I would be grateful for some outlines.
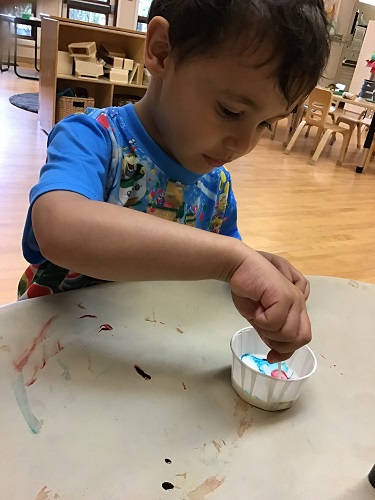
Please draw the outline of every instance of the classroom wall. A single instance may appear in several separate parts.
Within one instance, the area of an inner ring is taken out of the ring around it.
[[[375,20],[375,6],[373,6],[359,2],[359,8],[358,6],[360,13],[363,12],[364,17],[367,21],[371,20]]]

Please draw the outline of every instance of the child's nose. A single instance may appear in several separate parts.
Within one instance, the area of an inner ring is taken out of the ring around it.
[[[258,141],[256,132],[255,128],[250,130],[246,127],[242,127],[238,129],[237,128],[236,132],[228,136],[224,141],[224,146],[228,149],[236,154],[236,156],[242,156],[250,152],[255,146]]]

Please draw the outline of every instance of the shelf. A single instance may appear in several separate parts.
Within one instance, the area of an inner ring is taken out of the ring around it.
[[[85,82],[104,84],[115,86],[121,86],[125,87],[134,88],[146,89],[148,86],[142,85],[125,83],[121,82],[110,81],[108,78],[104,77],[95,78],[85,77],[78,77],[71,75],[57,74],[57,78],[63,80],[77,81],[80,82],[82,81]]]
[[[84,87],[91,97],[95,98],[95,107],[102,108],[113,106],[114,94],[128,94],[139,98],[145,94],[147,87],[142,84],[144,72],[145,34],[137,31],[113,27],[103,26],[54,17],[42,17],[42,23],[40,53],[41,67],[39,85],[39,121],[42,129],[49,133],[56,122],[56,94],[69,87]],[[101,44],[105,42],[119,47],[126,53],[128,58],[139,64],[135,82],[130,83],[111,81],[104,75],[98,78],[80,77],[73,75],[57,73],[57,65],[58,51],[68,52],[69,43],[94,41],[99,52]]]

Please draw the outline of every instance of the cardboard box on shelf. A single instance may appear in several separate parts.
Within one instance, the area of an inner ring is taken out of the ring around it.
[[[70,56],[69,52],[62,51],[58,51],[57,60],[57,74],[70,75],[72,75],[73,69],[73,60]]]
[[[72,43],[68,45],[69,53],[71,57],[87,58],[88,59],[96,55],[96,43],[93,41],[89,42],[80,42]]]
[[[126,54],[124,50],[117,46],[113,44],[102,42],[100,51],[103,58],[108,57],[114,57],[125,58]]]
[[[102,53],[101,54],[102,56],[106,62],[108,67],[119,69],[123,69],[123,65],[124,59],[119,57],[115,56],[114,57],[106,55]]]
[[[104,74],[103,65],[101,62],[96,61],[89,61],[81,59],[75,58],[75,72],[76,76],[84,77],[85,76],[97,78]]]
[[[132,59],[125,58],[123,61],[123,69],[132,71],[134,64],[134,60]]]
[[[110,81],[125,83],[129,83],[129,72],[128,70],[118,69],[107,69],[105,68],[104,72]]]

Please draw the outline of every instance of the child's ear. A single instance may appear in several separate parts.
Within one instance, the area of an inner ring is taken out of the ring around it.
[[[167,60],[170,55],[171,51],[169,40],[169,24],[167,20],[161,16],[157,16],[152,19],[148,25],[147,32],[145,55],[145,64],[149,72],[154,76],[161,76],[164,72]]]

